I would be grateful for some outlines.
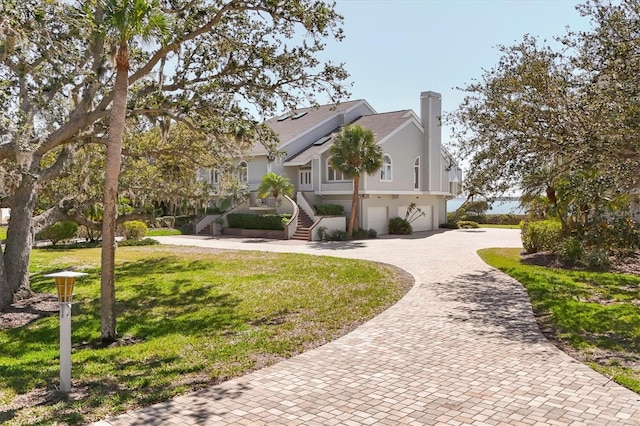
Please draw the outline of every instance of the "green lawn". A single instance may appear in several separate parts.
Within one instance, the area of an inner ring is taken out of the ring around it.
[[[519,249],[485,249],[478,252],[485,262],[505,272],[522,283],[527,290],[537,318],[542,327],[557,344],[575,357],[624,386],[640,394],[640,277],[634,275],[550,269],[520,263]]]
[[[145,236],[148,237],[158,236],[162,236],[181,235],[182,233],[181,231],[177,229],[159,228],[157,229],[149,229]]]
[[[412,286],[412,280],[404,272],[388,266],[363,261],[291,254],[222,251],[164,246],[118,248],[117,263],[118,331],[126,345],[102,348],[99,343],[99,249],[61,250],[34,250],[32,258],[32,287],[36,292],[54,293],[53,281],[41,276],[71,265],[90,274],[77,282],[73,306],[72,369],[73,388],[78,391],[74,398],[54,400],[44,392],[58,385],[58,314],[43,318],[21,328],[0,331],[0,423],[13,425],[34,424],[82,424],[136,407],[147,405],[260,368],[337,338],[396,302]],[[23,407],[20,400],[32,401]]]
[[[5,226],[0,226],[0,240],[4,240],[6,239],[7,231],[7,227]]]

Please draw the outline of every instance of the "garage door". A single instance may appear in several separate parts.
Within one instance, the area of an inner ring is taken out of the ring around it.
[[[388,222],[387,207],[369,207],[367,210],[367,223],[368,229],[372,228],[376,230],[378,234],[388,234]]]
[[[432,206],[417,206],[424,214],[416,217],[411,223],[413,231],[419,231],[432,230]],[[407,210],[409,206],[402,206],[398,208],[398,217],[404,218]]]

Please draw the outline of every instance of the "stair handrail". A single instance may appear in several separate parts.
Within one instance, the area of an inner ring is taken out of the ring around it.
[[[296,195],[298,201],[297,203],[305,212],[311,219],[315,223],[317,219],[317,213],[315,209],[309,202],[303,192],[298,192]]]
[[[284,195],[284,198],[290,202],[293,206],[293,213],[291,217],[285,226],[285,239],[291,239],[297,228],[297,221],[299,213],[299,208],[297,203],[287,195]]]

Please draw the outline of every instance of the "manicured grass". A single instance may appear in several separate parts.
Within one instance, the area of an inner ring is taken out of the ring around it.
[[[498,224],[480,224],[480,228],[492,228],[511,229],[520,229],[520,225],[516,225]]]
[[[401,271],[388,266],[364,261],[290,254],[223,251],[165,246],[119,247],[117,255],[118,332],[126,345],[100,348],[99,287],[100,249],[60,250],[34,250],[32,258],[32,286],[35,291],[54,293],[53,281],[41,276],[72,265],[90,274],[77,282],[73,305],[72,368],[73,388],[78,391],[72,398],[21,407],[16,401],[43,394],[58,384],[58,314],[40,319],[22,328],[0,331],[0,424],[83,424],[136,407],[150,404],[260,368],[337,338],[396,302],[412,285],[412,279]]]
[[[182,232],[180,230],[176,229],[162,228],[158,228],[160,229],[149,229],[145,236],[147,237],[160,236],[182,235]]]
[[[7,235],[7,227],[5,226],[0,226],[0,240],[5,240]]]
[[[519,249],[481,249],[478,253],[486,263],[505,272],[522,283],[527,290],[537,318],[544,332],[561,347],[575,357],[624,386],[640,394],[640,277],[633,275],[552,269],[520,263]]]

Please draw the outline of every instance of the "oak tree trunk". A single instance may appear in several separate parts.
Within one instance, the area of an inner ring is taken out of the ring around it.
[[[116,58],[116,79],[114,89],[114,98],[109,120],[106,163],[105,170],[104,208],[102,232],[101,268],[101,340],[106,343],[116,340],[115,287],[115,256],[116,244],[115,237],[117,210],[118,181],[120,172],[122,144],[125,125],[128,87],[128,75],[129,63],[126,45],[120,45]]]
[[[0,311],[7,307],[11,304],[13,297],[13,293],[10,288],[5,272],[4,263],[0,257]],[[2,255],[2,250],[0,247],[0,255]]]
[[[37,197],[33,178],[25,175],[15,192],[9,220],[6,244],[3,255],[3,265],[0,271],[0,309],[7,307],[12,301],[15,293],[20,289],[30,293],[29,270],[30,255],[34,237],[32,226],[32,219]]]

